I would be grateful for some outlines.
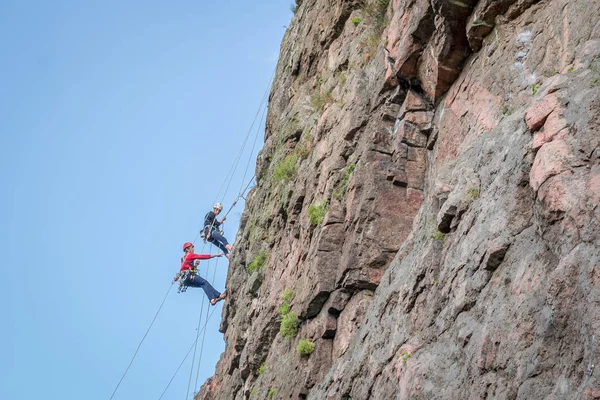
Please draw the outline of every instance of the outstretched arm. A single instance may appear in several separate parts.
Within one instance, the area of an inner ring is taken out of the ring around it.
[[[188,255],[187,258],[190,261],[195,260],[199,260],[210,259],[212,255],[208,254],[200,254],[192,253]]]

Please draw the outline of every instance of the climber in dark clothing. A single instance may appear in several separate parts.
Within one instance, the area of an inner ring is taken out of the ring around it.
[[[207,241],[213,244],[223,251],[226,257],[229,259],[229,253],[232,249],[232,247],[221,233],[219,227],[227,219],[224,216],[220,221],[216,219],[218,215],[221,212],[223,207],[221,203],[216,203],[213,208],[213,210],[207,213],[205,217],[203,231]]]
[[[175,277],[174,281],[178,281],[180,278],[184,280],[180,283],[185,287],[195,287],[202,288],[209,299],[211,305],[215,305],[219,301],[226,297],[226,292],[220,293],[207,281],[198,275],[196,273],[196,267],[200,260],[223,256],[223,254],[217,254],[213,255],[207,254],[197,254],[193,252],[195,246],[191,243],[187,242],[182,246],[185,253],[182,258],[180,271]]]

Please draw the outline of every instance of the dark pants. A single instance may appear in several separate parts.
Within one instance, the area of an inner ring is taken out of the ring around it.
[[[220,234],[217,230],[213,230],[213,231],[207,241],[213,244],[226,254],[228,254],[230,250],[227,250],[225,246],[229,244],[226,238]],[[205,235],[208,230],[208,228],[205,229]]]
[[[198,275],[191,275],[183,282],[185,286],[191,287],[202,288],[209,299],[211,300],[220,296],[220,292],[219,292],[207,281]]]

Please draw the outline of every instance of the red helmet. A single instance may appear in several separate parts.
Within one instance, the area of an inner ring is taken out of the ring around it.
[[[191,246],[193,246],[193,244],[189,242],[187,242],[183,244],[183,249],[185,252],[185,249]]]

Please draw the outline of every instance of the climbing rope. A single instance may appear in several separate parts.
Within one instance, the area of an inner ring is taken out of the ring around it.
[[[264,108],[266,109],[265,103],[268,98],[269,91],[276,72],[276,67],[272,74],[266,89],[264,93],[252,123],[247,133],[244,141],[224,181],[213,203],[216,202],[220,198],[224,199],[231,183],[236,170],[246,145],[251,134],[258,117],[263,109],[263,105],[265,105]],[[221,193],[225,184],[227,184],[223,193],[221,197]],[[248,158],[251,158],[252,154],[251,152]]]
[[[194,347],[194,344],[197,340],[200,334],[200,332],[198,332],[196,337],[185,356],[168,383],[158,400],[161,400],[168,389],[170,385],[178,373],[187,358],[192,351]],[[204,331],[205,331],[208,323],[213,314],[215,309],[213,309],[210,313],[202,329]]]
[[[169,293],[174,283],[171,283],[168,290],[151,322],[142,339],[138,345],[128,366],[125,371],[121,377],[110,398],[112,400],[120,385],[130,368],[133,363],[142,344],[147,336],[157,317],[164,304]]]
[[[252,155],[254,152],[259,134],[259,132],[260,128],[265,120],[266,113],[268,108],[269,107],[265,106],[259,123],[257,126],[256,134],[255,135],[253,144],[248,159],[242,180],[241,179],[240,193],[244,192],[245,190],[246,189],[242,190],[243,185],[252,159]],[[254,175],[251,180],[251,182],[254,177]]]
[[[235,206],[240,198],[244,198],[244,195],[253,181],[255,177],[255,175],[252,176],[245,187],[243,186],[250,164],[252,154],[256,145],[257,140],[258,136],[258,130],[259,130],[266,113],[267,108],[265,107],[262,114],[261,118],[261,122],[257,127],[257,131],[246,167],[242,180],[241,186],[240,187],[240,191],[230,207],[224,215],[223,217],[227,217],[227,216]],[[208,232],[211,232],[214,225],[214,219],[209,228]],[[197,238],[200,233],[198,233],[196,237]]]
[[[186,395],[186,400],[188,399],[189,391],[191,383],[193,372],[194,367],[194,363],[196,355],[197,344],[198,340],[197,341],[198,336],[197,335],[194,345],[194,352],[192,358],[192,362]],[[202,298],[202,303],[199,315],[198,321],[198,325],[197,330],[199,331],[201,323],[202,317],[205,301],[205,297]],[[209,273],[210,267],[210,258],[207,263],[207,278]],[[200,368],[201,356],[198,362],[198,372]],[[209,246],[209,253],[213,252],[212,251],[213,245]],[[203,340],[201,347],[201,353],[203,348],[204,342]],[[211,281],[211,285],[214,285],[214,278],[212,283]],[[208,307],[207,309],[207,317],[208,315]],[[217,263],[218,265],[218,258]],[[216,273],[216,267],[215,270]]]
[[[246,191],[254,179],[255,177],[255,175],[253,175],[251,179],[248,182],[248,183],[244,189],[239,193],[234,201],[228,210],[225,214],[224,217],[226,217],[236,205],[240,198],[243,198],[243,196]]]
[[[198,341],[196,336],[196,340],[194,342],[194,352],[192,358],[192,363],[191,367],[190,372],[186,394],[186,400],[188,399],[188,396],[190,388],[193,373],[196,354],[197,346]],[[197,331],[201,330],[200,329],[202,319],[205,300],[205,297],[203,297],[202,303],[199,315]],[[200,363],[200,359],[198,365],[198,369],[199,371]],[[208,313],[208,308],[207,311]]]
[[[195,384],[194,388],[194,392],[196,392],[198,383],[200,368],[203,353],[203,349],[206,335],[206,330],[204,330],[200,351],[200,353],[198,361],[198,365]],[[216,272],[218,268],[218,262],[219,260],[217,259],[215,264],[215,268],[211,284],[214,285],[214,282],[216,278]],[[209,309],[207,307],[206,314],[206,318],[208,318],[208,313]],[[209,273],[208,269],[207,268],[207,277]]]

